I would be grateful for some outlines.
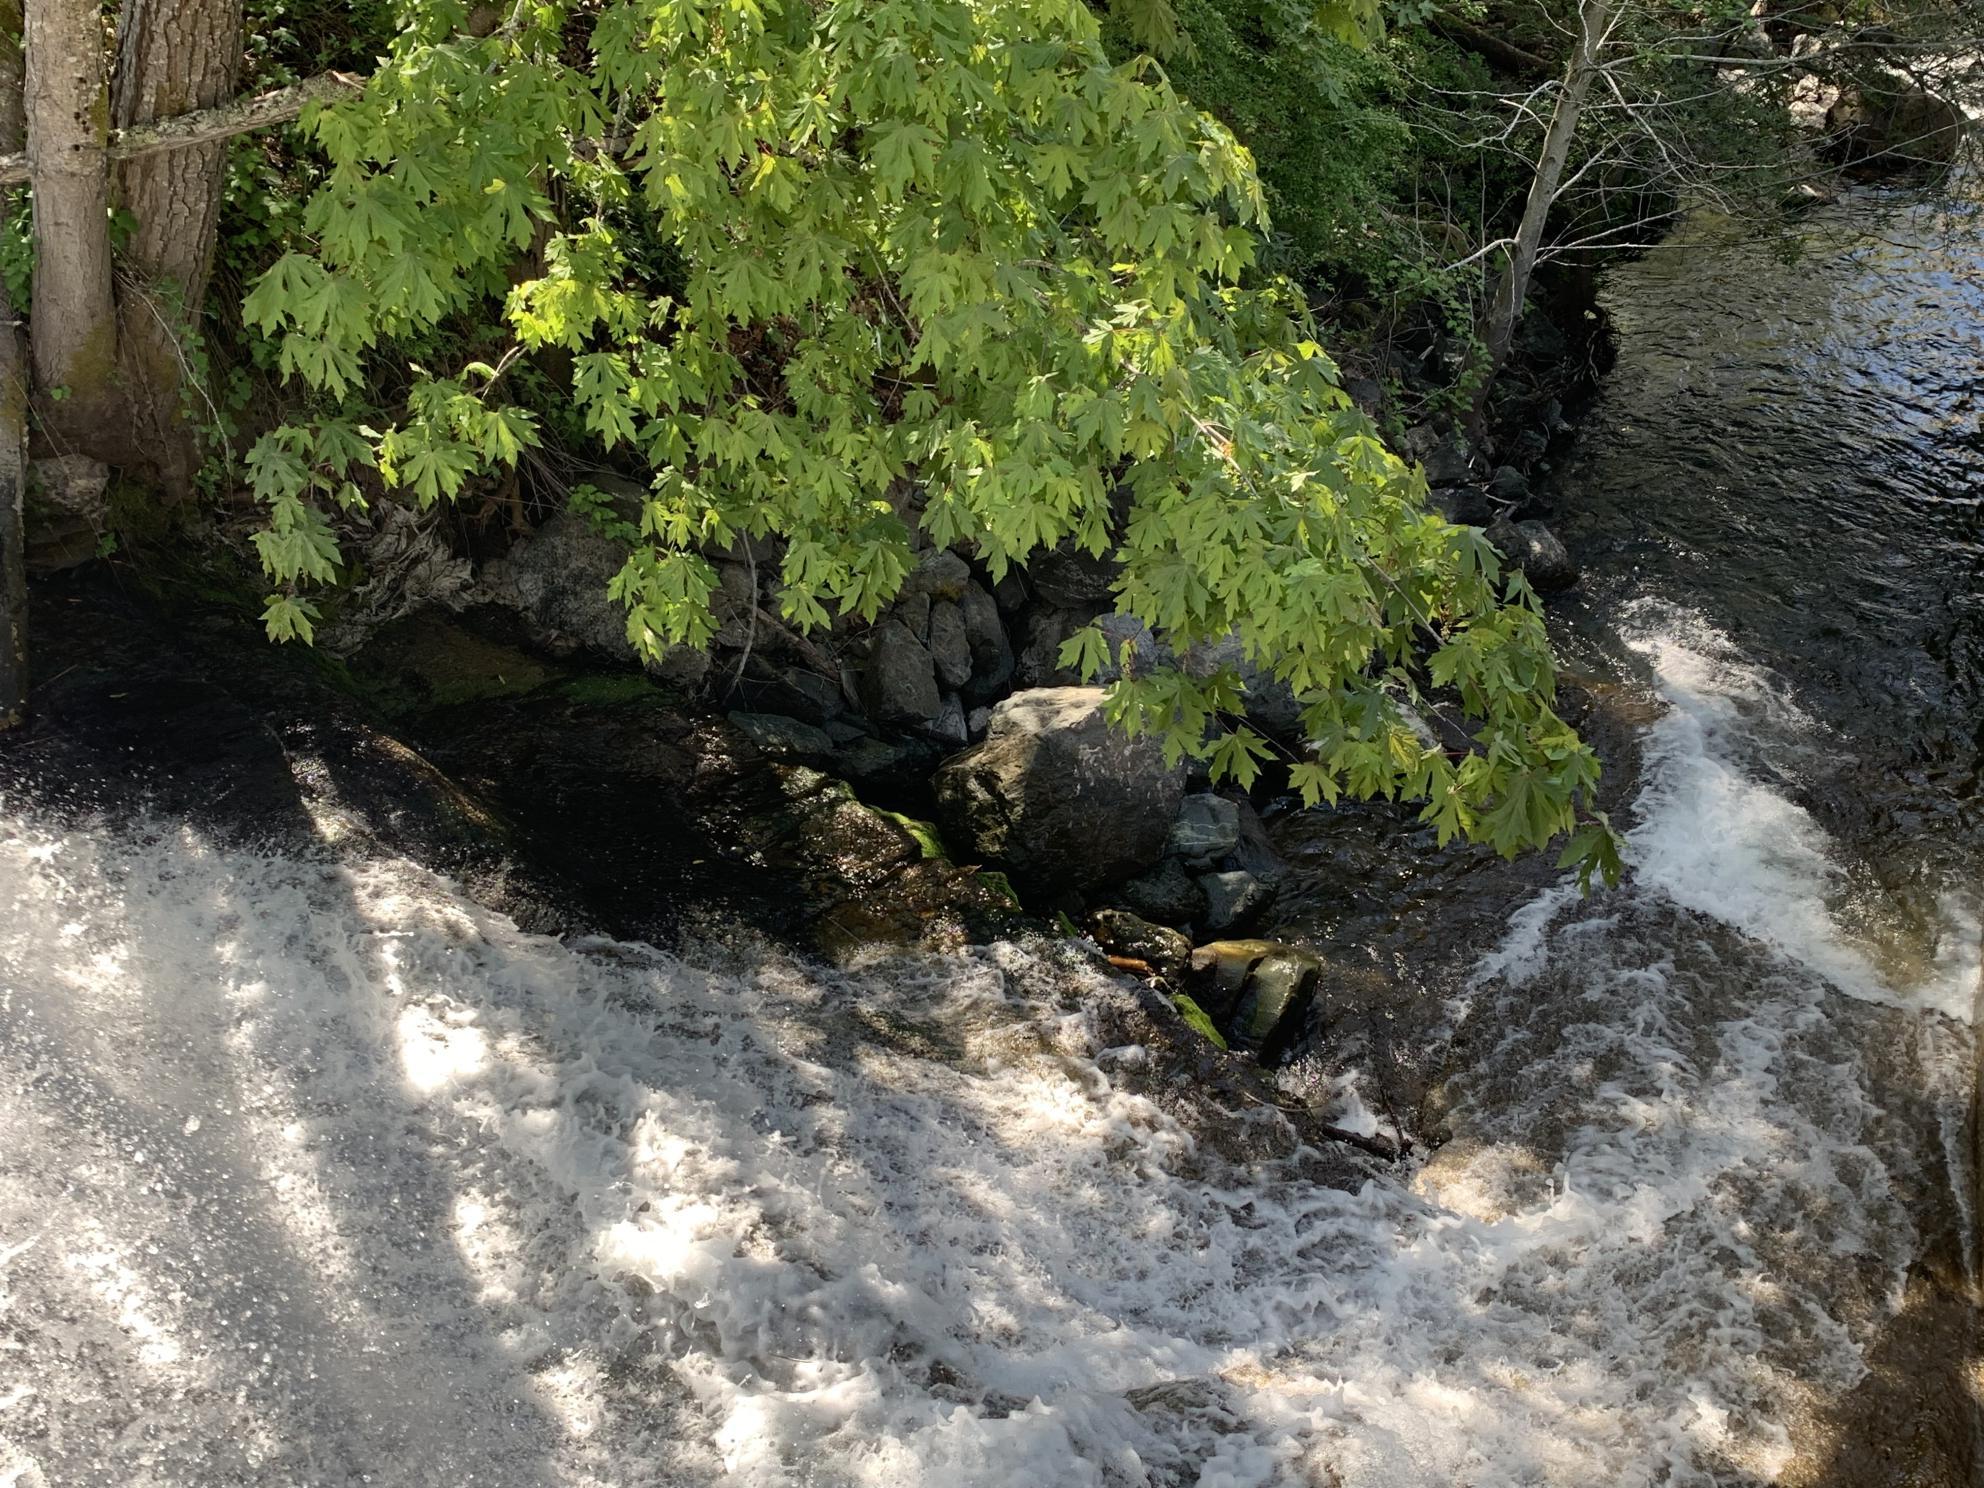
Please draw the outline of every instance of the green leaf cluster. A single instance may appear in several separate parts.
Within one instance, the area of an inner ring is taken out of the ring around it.
[[[540,424],[504,396],[513,361],[563,370],[569,410],[600,452],[655,473],[639,512],[615,517],[630,556],[610,588],[643,655],[711,638],[712,552],[744,536],[779,539],[783,613],[802,628],[879,615],[909,571],[913,522],[935,543],[973,550],[995,575],[1058,543],[1120,559],[1119,603],[1179,652],[1236,634],[1250,663],[1295,689],[1315,748],[1292,769],[1305,798],[1412,797],[1438,827],[1514,851],[1574,829],[1597,776],[1595,759],[1551,709],[1552,664],[1534,599],[1479,536],[1427,512],[1422,480],[1387,451],[1344,396],[1289,284],[1252,270],[1267,214],[1250,156],[1226,127],[1186,103],[1149,57],[1112,61],[1095,18],[1076,0],[527,0],[481,37],[452,0],[408,0],[394,50],[363,95],[305,120],[328,165],[297,236],[248,293],[245,318],[278,348],[278,368],[322,397],[326,417],[267,435],[249,456],[255,491],[271,512],[261,556],[284,590],[269,602],[271,633],[308,639],[307,586],[332,580],[339,559],[326,512],[390,492],[430,505],[519,460]],[[1270,750],[1243,722],[1239,678],[1169,669],[1116,684],[1112,715],[1245,782]],[[363,425],[352,410],[373,368],[455,319],[498,314],[510,342],[501,358],[431,373],[412,366],[404,406]],[[1443,708],[1467,719],[1471,748],[1442,748],[1414,720]],[[1100,638],[1083,636],[1071,659],[1093,670]]]

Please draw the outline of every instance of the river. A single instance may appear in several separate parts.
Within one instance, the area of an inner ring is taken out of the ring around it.
[[[1431,853],[1381,884],[1331,878],[1333,824],[1280,824],[1305,886],[1279,929],[1379,948],[1438,1005],[1446,1144],[1400,1167],[1217,1139],[1130,1079],[1146,1053],[1108,1040],[1117,987],[1081,955],[1040,942],[822,971],[743,935],[706,937],[674,955],[619,941],[530,935],[416,861],[228,846],[169,815],[50,821],[11,803],[0,817],[0,1484],[1314,1485],[1963,1484],[1978,1469],[1972,1019],[1977,990],[1984,452],[1975,400],[1984,385],[1984,225],[1953,206],[1857,197],[1814,216],[1797,262],[1705,233],[1609,276],[1621,354],[1558,495],[1587,580],[1555,613],[1575,666],[1621,683],[1631,725],[1628,883],[1586,901],[1544,872]],[[1237,1130],[1275,1124],[1260,1110],[1207,1114]]]

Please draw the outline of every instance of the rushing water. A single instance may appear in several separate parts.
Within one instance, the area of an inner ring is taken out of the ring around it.
[[[1984,294],[1959,271],[1980,246],[1969,219],[1919,207],[1887,219],[1860,204],[1814,224],[1815,254],[1794,267],[1739,247],[1660,255],[1613,278],[1623,357],[1573,473],[1572,532],[1592,575],[1566,622],[1590,664],[1636,678],[1658,702],[1640,736],[1626,888],[1586,903],[1559,884],[1528,895],[1453,968],[1446,1147],[1346,1187],[1309,1153],[1249,1159],[1136,1090],[1144,1050],[1108,1046],[1106,1008],[1127,994],[1071,953],[1016,945],[829,974],[749,944],[708,943],[686,961],[636,945],[532,937],[417,865],[225,849],[173,821],[55,830],[0,807],[0,1484],[973,1484],[1426,1485],[1872,1483],[1869,1449],[1935,1437],[1921,1482],[1961,1482],[1972,1403],[1924,1383],[1968,1368],[1966,1330],[1923,1333],[1950,1357],[1900,1362],[1902,1404],[1871,1428],[1852,1405],[1883,1372],[1924,1267],[1960,1272],[1975,1241],[1965,1124],[1976,978],[1979,446],[1973,412]]]

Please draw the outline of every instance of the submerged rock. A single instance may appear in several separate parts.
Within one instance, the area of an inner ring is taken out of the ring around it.
[[[993,709],[985,740],[944,764],[934,782],[946,834],[985,860],[1000,863],[1046,894],[1085,890],[1128,878],[1159,859],[1183,796],[1183,771],[1165,765],[1160,744],[1149,737],[1134,739],[1109,726],[1102,712],[1102,688],[1063,687],[1019,692]]]

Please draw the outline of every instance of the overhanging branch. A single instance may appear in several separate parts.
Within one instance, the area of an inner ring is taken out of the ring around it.
[[[364,87],[364,78],[333,72],[315,76],[292,86],[231,100],[225,104],[111,132],[107,153],[113,162],[216,141],[293,120],[311,103],[328,102],[352,96]],[[32,177],[26,153],[0,154],[0,187],[27,183]]]

